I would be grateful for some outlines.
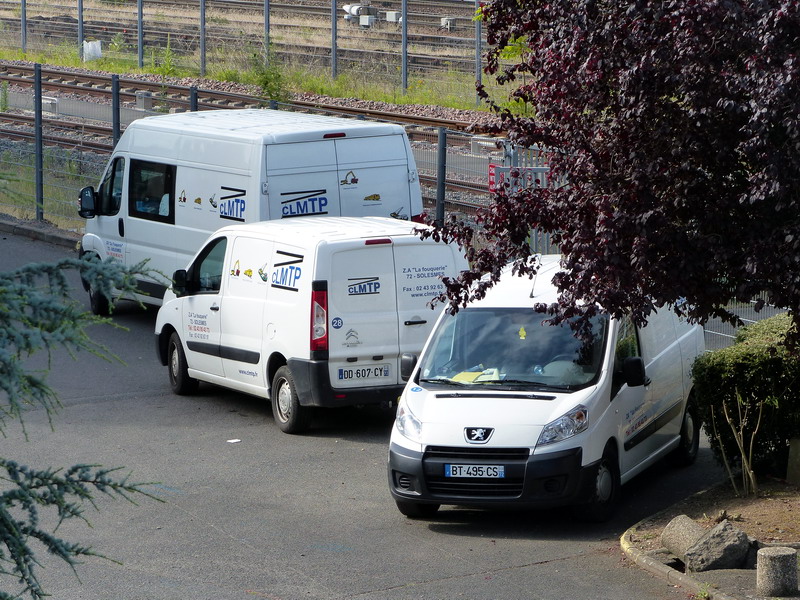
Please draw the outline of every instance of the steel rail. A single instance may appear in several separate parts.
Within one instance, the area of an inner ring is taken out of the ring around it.
[[[288,105],[299,110],[314,110],[339,115],[343,114],[360,118],[398,122],[425,128],[444,128],[456,131],[464,131],[471,126],[470,122],[396,113],[387,111],[296,100]],[[47,67],[41,69],[43,90],[92,95],[111,99],[111,76],[79,74]],[[142,93],[148,93],[156,100],[162,99],[165,103],[188,107],[191,89],[187,86],[119,78],[120,94],[124,100],[135,101]],[[264,106],[268,101],[262,98],[227,92],[197,89],[199,108],[239,108]],[[33,86],[34,68],[23,65],[11,65],[0,63],[0,80],[18,85]]]

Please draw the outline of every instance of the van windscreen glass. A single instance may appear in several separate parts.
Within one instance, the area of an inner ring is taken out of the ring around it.
[[[545,323],[547,316],[525,308],[466,308],[453,315],[446,315],[433,333],[425,355],[420,360],[420,382],[448,385],[539,390],[545,389],[571,391],[593,384],[597,379],[601,368],[609,319],[603,315],[592,319],[592,339],[588,344],[577,338],[569,326],[552,326]]]

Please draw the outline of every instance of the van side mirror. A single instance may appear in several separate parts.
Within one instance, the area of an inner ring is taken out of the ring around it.
[[[79,216],[83,218],[93,218],[97,213],[97,208],[96,204],[97,196],[93,186],[88,186],[81,189],[79,193]]]
[[[644,362],[641,357],[626,357],[623,363],[623,374],[624,380],[628,387],[636,387],[650,384],[650,378],[646,376]]]
[[[187,289],[187,273],[185,269],[179,269],[174,272],[173,277],[173,281],[172,288],[176,296],[180,297],[186,294]]]
[[[410,378],[416,366],[418,358],[415,354],[403,353],[400,360],[400,373],[403,381],[408,381]]]

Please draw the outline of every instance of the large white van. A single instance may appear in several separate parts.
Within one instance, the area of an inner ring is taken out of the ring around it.
[[[405,130],[399,125],[276,110],[245,109],[204,111],[154,116],[134,121],[122,134],[96,191],[90,186],[81,190],[79,215],[88,219],[79,254],[91,253],[103,260],[114,258],[132,266],[148,258],[148,269],[168,275],[185,264],[208,235],[227,224],[320,215],[343,216],[383,216],[418,221],[423,208],[416,165]],[[169,282],[164,278],[156,276],[140,280],[137,300],[158,305]],[[109,310],[107,299],[87,286],[93,311],[102,314]]]
[[[690,369],[695,358],[705,350],[702,328],[685,322],[665,307],[649,317],[647,326],[638,329],[629,318],[615,319],[602,315],[593,319],[593,340],[584,343],[574,336],[571,327],[545,325],[546,316],[533,310],[535,303],[549,304],[557,300],[552,278],[559,266],[559,256],[545,256],[535,280],[505,272],[484,298],[453,314],[442,313],[418,362],[411,354],[402,358],[403,376],[410,377],[400,400],[389,449],[388,477],[390,490],[401,513],[411,517],[432,516],[442,505],[547,507],[557,505],[578,505],[578,513],[593,521],[610,517],[622,484],[670,453],[682,463],[693,463],[698,451],[700,425],[691,393]]]
[[[271,399],[275,421],[283,431],[294,433],[308,428],[312,407],[332,407],[396,401],[404,385],[399,372],[400,355],[420,352],[436,318],[429,301],[443,290],[441,276],[454,276],[468,265],[457,246],[420,239],[413,224],[388,218],[311,217],[292,221],[272,221],[225,227],[213,234],[187,267],[174,273],[175,286],[166,292],[156,323],[158,357],[167,367],[172,388],[178,394],[194,393],[200,380]]]

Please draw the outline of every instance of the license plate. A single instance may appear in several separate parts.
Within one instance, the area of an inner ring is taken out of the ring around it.
[[[365,365],[357,367],[353,367],[339,368],[337,372],[337,377],[339,381],[359,380],[381,378],[388,378],[390,375],[390,369],[388,364],[381,364],[377,365]]]
[[[504,466],[492,465],[473,465],[445,464],[445,477],[474,478],[505,478]]]

